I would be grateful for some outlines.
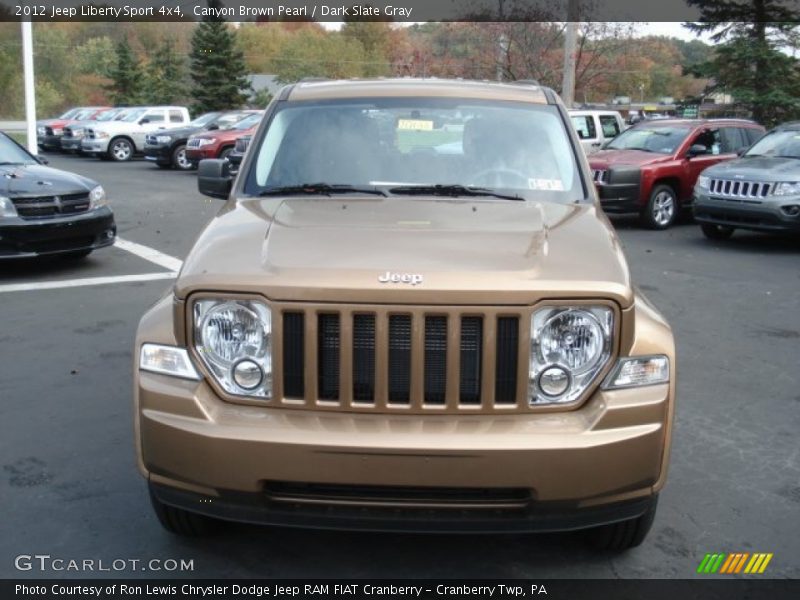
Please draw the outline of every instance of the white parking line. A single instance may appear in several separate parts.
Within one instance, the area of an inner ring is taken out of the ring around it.
[[[149,247],[117,237],[115,243],[115,247],[125,250],[146,260],[173,271],[179,271],[182,265],[182,261],[176,258]]]
[[[57,281],[45,281],[29,283],[11,284],[0,285],[0,293],[67,288],[123,283],[149,281],[154,280],[173,279],[177,277],[177,273],[173,271],[168,272],[162,272],[130,275],[99,277],[77,279]]]

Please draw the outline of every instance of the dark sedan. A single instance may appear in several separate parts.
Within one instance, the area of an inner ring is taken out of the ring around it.
[[[44,159],[38,159],[5,134],[0,133],[0,260],[55,255],[60,255],[70,258],[83,258],[94,250],[115,243],[116,225],[103,188],[96,182],[78,175],[44,166]]]

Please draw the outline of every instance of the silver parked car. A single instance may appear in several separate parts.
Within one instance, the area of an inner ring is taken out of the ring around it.
[[[711,239],[725,239],[730,237],[736,228],[772,232],[792,231],[800,233],[800,122],[791,122],[773,129],[748,149],[739,159],[718,164],[706,169],[700,176],[694,189],[694,208],[695,218],[701,225],[704,234]]]

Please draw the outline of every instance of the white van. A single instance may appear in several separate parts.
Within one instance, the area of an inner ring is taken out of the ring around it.
[[[614,111],[592,110],[569,110],[572,123],[580,139],[584,152],[588,155],[600,150],[604,143],[613,138],[626,128],[620,112]]]

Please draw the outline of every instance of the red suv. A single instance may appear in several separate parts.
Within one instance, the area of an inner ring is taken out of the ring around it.
[[[605,149],[591,155],[589,161],[602,206],[607,213],[638,213],[644,226],[654,229],[666,229],[673,223],[680,209],[690,206],[694,187],[698,176],[706,168],[723,161],[736,158],[737,153],[748,147],[765,133],[765,128],[749,120],[730,119],[688,120],[668,119],[640,123],[617,136],[606,145]]]
[[[260,122],[264,111],[258,111],[240,121],[230,128],[206,132],[190,136],[186,144],[186,157],[194,169],[198,164],[202,159],[226,158],[233,149],[237,138],[246,134],[252,134]]]

